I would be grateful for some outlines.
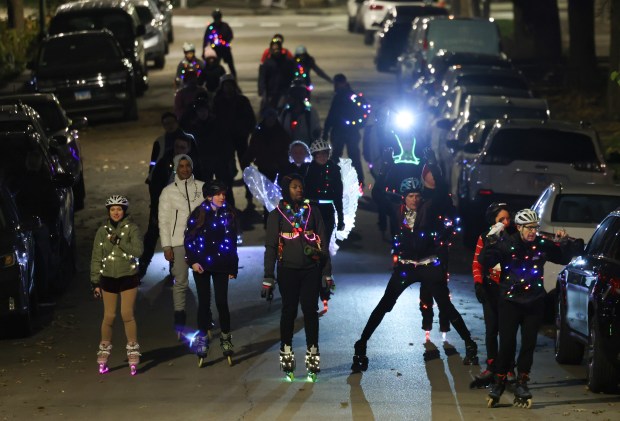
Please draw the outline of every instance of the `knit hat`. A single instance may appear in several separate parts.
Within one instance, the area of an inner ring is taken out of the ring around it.
[[[190,156],[189,156],[185,154],[180,154],[173,157],[173,167],[175,172],[177,172],[180,161],[184,159],[188,161],[193,170],[193,161]]]
[[[217,55],[214,49],[209,45],[207,45],[204,50],[203,55],[205,60],[209,58],[217,58]]]

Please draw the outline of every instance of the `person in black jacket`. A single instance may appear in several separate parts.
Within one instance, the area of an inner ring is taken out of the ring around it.
[[[554,239],[546,239],[539,235],[539,216],[530,209],[524,209],[516,213],[514,220],[517,228],[517,233],[500,237],[496,235],[487,236],[487,240],[478,257],[479,262],[487,268],[494,267],[499,264],[501,268],[498,305],[499,335],[499,348],[493,387],[489,393],[487,403],[490,408],[497,404],[505,388],[507,372],[511,369],[516,349],[516,332],[521,329],[521,346],[517,360],[517,375],[514,405],[530,408],[532,396],[527,385],[532,364],[537,337],[544,315],[544,301],[546,293],[543,280],[545,262],[549,261],[564,265],[583,248],[583,240],[568,241],[568,236],[564,230],[559,230]]]
[[[284,98],[294,77],[295,69],[295,62],[291,59],[282,53],[282,42],[273,39],[270,45],[271,55],[259,66],[258,89],[258,94],[262,97],[261,104],[261,112],[265,107],[270,107],[279,110],[283,104]]]
[[[231,340],[230,314],[228,304],[228,281],[237,277],[238,272],[237,231],[235,215],[226,205],[226,198],[227,186],[220,181],[214,180],[203,185],[203,192],[204,202],[193,211],[188,219],[184,242],[187,263],[193,269],[198,299],[198,308],[197,317],[199,333],[196,335],[197,353],[199,357],[205,357],[209,346],[206,334],[212,325],[210,280],[213,279],[213,286],[216,307],[219,315],[221,331],[220,343],[224,356],[228,358],[228,362],[232,365],[233,346]]]
[[[447,188],[442,181],[433,153],[428,149],[426,156],[428,171],[423,171],[423,189],[419,180],[412,178],[404,180],[400,188],[404,201],[401,211],[401,227],[394,243],[394,270],[383,296],[371,314],[359,340],[354,345],[355,352],[351,369],[356,372],[368,369],[368,359],[366,355],[367,342],[387,312],[391,311],[398,298],[406,288],[415,282],[421,282],[429,289],[441,312],[449,318],[452,325],[465,342],[466,350],[465,364],[476,363],[477,346],[459,313],[451,302],[447,285],[447,267],[448,249],[450,238],[453,234],[452,221],[454,210]]]
[[[234,37],[232,29],[227,23],[222,20],[223,15],[220,9],[216,9],[212,12],[213,22],[208,25],[203,36],[203,54],[210,47],[215,51],[218,57],[228,65],[230,73],[236,78],[236,71],[231,49],[231,43]]]
[[[317,304],[321,287],[329,289],[331,281],[331,260],[325,244],[325,228],[320,212],[304,198],[303,178],[296,173],[282,177],[280,183],[283,198],[275,209],[268,216],[265,245],[263,288],[260,295],[264,298],[272,299],[275,280],[274,268],[277,264],[277,280],[282,300],[282,308],[280,324],[280,334],[281,338],[280,359],[281,369],[286,372],[288,378],[292,380],[295,362],[292,346],[295,319],[300,303],[303,312],[307,346],[306,359],[306,367],[312,380],[316,380],[316,374],[319,370],[319,325]]]

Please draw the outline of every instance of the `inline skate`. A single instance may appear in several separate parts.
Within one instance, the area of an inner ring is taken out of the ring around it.
[[[364,371],[368,370],[368,359],[366,355],[367,345],[366,347],[366,342],[362,341],[363,340],[359,340],[354,344],[355,354],[353,357],[353,362],[351,368],[352,372],[358,373]]]
[[[137,342],[129,342],[126,346],[128,362],[131,372],[132,376],[137,374],[137,366],[139,363],[141,354],[139,353],[140,347]]]
[[[529,409],[532,405],[532,395],[528,387],[527,383],[529,380],[529,373],[519,373],[516,380],[514,392],[514,397],[513,406],[518,407]]]
[[[201,368],[204,366],[209,350],[209,341],[207,336],[203,334],[198,333],[193,340],[194,342],[194,346],[195,352],[198,358],[198,367]]]
[[[220,337],[220,346],[222,350],[223,354],[227,359],[229,366],[233,366],[232,355],[235,353],[233,352],[232,335],[229,333],[222,333]]]
[[[99,373],[102,374],[109,372],[108,362],[109,356],[111,352],[112,346],[109,342],[106,346],[106,344],[100,343],[98,352],[97,353],[97,362],[99,366]]]
[[[284,345],[280,351],[279,357],[280,367],[282,371],[284,371],[287,381],[294,381],[294,372],[296,365],[294,354],[290,345]]]
[[[476,343],[470,339],[465,341],[465,356],[463,359],[463,365],[478,365],[479,363],[477,352],[478,348]]]
[[[472,389],[476,388],[481,389],[489,387],[493,382],[493,378],[494,372],[492,364],[493,364],[493,359],[487,360],[487,365],[486,369],[477,375],[476,375],[474,380],[470,384],[470,388]]]
[[[503,375],[496,374],[493,379],[494,383],[493,387],[491,389],[488,394],[487,401],[487,407],[492,408],[496,406],[499,402],[501,396],[505,390],[506,385],[505,381],[507,376]]]
[[[319,354],[318,349],[314,344],[307,349],[305,357],[305,363],[307,371],[307,376],[309,381],[313,382],[317,382],[317,376],[320,371],[320,352]]]

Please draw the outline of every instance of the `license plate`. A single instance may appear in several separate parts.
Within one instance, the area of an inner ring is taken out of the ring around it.
[[[86,91],[76,91],[75,94],[75,99],[79,101],[83,100],[87,100],[91,99],[91,92],[88,90],[84,90]]]

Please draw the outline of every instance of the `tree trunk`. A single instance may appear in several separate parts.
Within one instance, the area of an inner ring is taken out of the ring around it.
[[[21,0],[7,0],[7,11],[8,17],[7,21],[9,29],[15,29],[20,32],[24,30],[25,23],[23,1]]]
[[[620,70],[620,0],[610,0],[610,43],[609,62],[611,70]],[[620,86],[617,81],[609,80],[607,93],[608,115],[612,120],[620,120]]]
[[[561,57],[561,35],[559,15],[557,0],[513,0],[514,10],[514,28],[515,48],[515,58],[526,58],[533,59],[547,69],[558,63]]]
[[[587,90],[595,85],[597,81],[597,67],[595,45],[594,25],[595,19],[594,1],[572,0],[568,0],[569,40],[569,67],[568,78],[569,86],[576,88],[578,90]],[[585,75],[593,75],[590,77],[581,77]]]

